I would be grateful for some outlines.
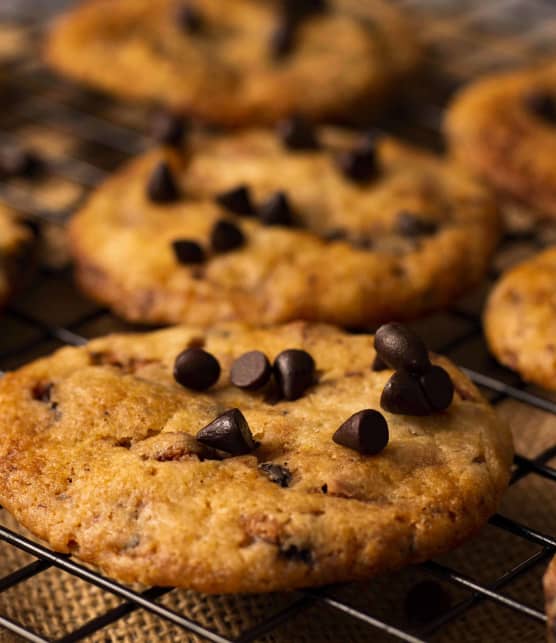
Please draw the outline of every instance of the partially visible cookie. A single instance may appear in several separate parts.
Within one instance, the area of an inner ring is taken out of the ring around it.
[[[202,136],[183,152],[167,148],[151,152],[114,174],[92,197],[70,224],[70,238],[79,282],[86,291],[127,318],[139,322],[209,324],[219,320],[242,320],[261,325],[299,319],[326,321],[348,327],[365,327],[394,318],[407,319],[445,306],[482,278],[500,234],[497,207],[487,191],[445,160],[386,139],[378,143],[337,130],[308,131],[303,128],[281,132],[286,142],[270,131],[254,130],[222,137]]]
[[[491,350],[500,362],[519,373],[525,380],[533,382],[549,389],[556,390],[556,271],[556,246],[542,252],[507,272],[495,286],[489,298],[484,317],[485,333]]]
[[[547,625],[548,629],[547,633],[548,639],[548,643],[556,643],[556,557],[552,559],[552,560],[546,572],[543,580],[545,595],[546,613],[548,620]]]
[[[89,0],[68,14],[55,26],[47,45],[47,60],[57,69],[84,82],[127,98],[155,101],[215,123],[234,126],[274,123],[292,111],[314,119],[349,117],[377,105],[416,65],[420,57],[412,29],[398,10],[383,0],[370,0],[361,11],[349,0],[265,0],[118,0]]]
[[[512,456],[511,433],[467,378],[448,361],[420,350],[417,361],[408,360],[407,341],[393,345],[383,333],[379,354],[402,371],[372,369],[376,355],[371,335],[347,335],[331,327],[300,322],[264,330],[231,323],[210,328],[179,327],[141,335],[108,336],[78,348],[65,348],[0,379],[0,502],[26,527],[58,551],[69,552],[124,581],[186,587],[209,593],[270,591],[365,578],[448,550],[479,530],[496,507],[508,481]],[[403,377],[411,387],[395,391],[391,380]],[[395,405],[415,405],[413,415],[400,415]]]
[[[29,270],[34,244],[34,236],[32,231],[28,226],[18,222],[11,211],[5,206],[0,205],[0,306],[4,306],[6,302],[13,293],[21,284]]]
[[[488,180],[494,187],[537,209],[542,216],[556,217],[556,165],[553,152],[556,145],[556,61],[537,68],[489,76],[467,86],[456,97],[447,114],[445,129],[453,154],[476,174]]]

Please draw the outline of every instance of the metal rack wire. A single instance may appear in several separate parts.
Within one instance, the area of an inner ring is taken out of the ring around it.
[[[400,641],[421,642],[441,635],[447,625],[485,602],[543,626],[547,619],[540,608],[514,598],[505,590],[517,579],[548,560],[556,551],[556,535],[539,531],[518,520],[497,513],[489,522],[492,527],[532,545],[533,551],[508,565],[497,577],[485,583],[442,562],[430,561],[420,566],[417,574],[436,577],[443,584],[461,589],[459,601],[418,628],[401,625],[337,597],[334,587],[296,592],[287,604],[234,636],[225,634],[173,609],[160,601],[172,588],[134,589],[123,585],[0,524],[0,542],[31,555],[32,561],[0,578],[0,594],[52,569],[78,578],[121,600],[116,606],[108,606],[86,622],[52,640],[25,624],[0,614],[0,641],[3,629],[28,641],[43,642],[54,640],[67,643],[89,637],[134,612],[144,610],[204,640],[222,643],[246,643],[264,638],[294,618],[300,619],[315,607],[323,606],[364,626],[370,637],[379,633]],[[88,192],[120,161],[148,147],[150,138],[133,124],[145,122],[145,113],[115,104],[104,97],[81,91],[52,77],[25,53],[9,60],[8,88],[4,90],[8,107],[0,118],[0,143],[27,140],[32,135],[46,136],[46,176],[35,190],[34,184],[0,181],[0,200],[12,205],[24,215],[41,223],[44,229],[61,225]],[[89,329],[99,322],[104,327],[121,328],[121,323],[74,292],[68,268],[42,268],[32,293],[10,306],[1,325],[5,339],[0,341],[0,368],[9,369],[62,345],[81,345],[94,332]],[[511,399],[548,414],[556,415],[556,403],[528,388],[516,376],[493,365],[487,373],[464,367],[470,378],[487,392],[495,405]],[[463,347],[475,345],[482,335],[477,306],[463,304],[444,313],[447,322],[465,329],[434,347],[437,351],[457,357]],[[512,483],[534,476],[556,484],[556,468],[550,464],[556,456],[556,432],[554,444],[531,457],[516,455]],[[439,106],[429,102],[414,111],[414,120],[433,142],[437,141]],[[456,30],[445,3],[430,2],[444,29]],[[27,47],[36,35],[36,25],[9,25],[20,30]],[[473,24],[473,11],[479,11],[480,3],[466,2],[465,22]],[[49,131],[62,139],[56,154],[49,153]],[[61,308],[48,306],[52,292],[62,290]],[[529,252],[543,242],[527,231]],[[518,235],[506,241],[501,253],[524,240]],[[552,6],[552,16],[556,30],[556,9]],[[458,31],[458,42],[466,38]],[[407,5],[426,4],[407,1]],[[56,206],[51,205],[53,193]]]

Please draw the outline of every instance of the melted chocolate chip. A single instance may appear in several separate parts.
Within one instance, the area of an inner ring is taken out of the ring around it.
[[[274,226],[289,226],[293,224],[293,216],[287,195],[283,192],[277,192],[266,201],[259,209],[258,213],[261,220],[265,225]]]
[[[450,376],[444,368],[434,365],[426,373],[421,376],[421,384],[427,399],[432,407],[436,411],[442,411],[448,408],[452,402],[454,394],[454,386]]]
[[[276,60],[280,60],[285,58],[293,51],[295,39],[295,25],[288,19],[282,19],[271,33],[269,45],[272,57]]]
[[[172,247],[176,258],[179,263],[186,265],[203,263],[205,260],[205,254],[202,247],[196,242],[192,240],[181,239],[172,241]]]
[[[306,389],[310,387],[314,382],[315,378],[315,362],[310,354],[303,350],[297,349],[289,349],[280,353],[275,360],[273,366],[276,379],[283,396],[287,400],[295,400],[302,396]]]
[[[333,436],[333,441],[336,443],[356,451],[364,455],[375,455],[384,450],[388,443],[389,437],[388,425],[383,415],[378,411],[367,409],[354,414],[339,427]]]
[[[245,241],[244,235],[240,228],[232,222],[224,220],[217,221],[211,231],[211,245],[213,250],[218,253],[225,253],[236,249],[244,245]]]
[[[258,389],[266,385],[270,379],[272,372],[272,368],[265,354],[260,351],[250,351],[237,358],[232,365],[231,370],[231,382],[236,386],[243,389],[252,390]]]
[[[27,178],[32,178],[38,175],[43,168],[43,163],[39,157],[32,151],[13,146],[0,148],[0,176],[8,178],[20,177]]]
[[[245,185],[240,185],[235,188],[219,194],[215,197],[217,203],[230,212],[236,214],[246,216],[251,216],[255,214],[255,209],[252,203],[249,188]]]
[[[178,355],[175,361],[174,368],[174,378],[178,383],[187,388],[199,391],[206,390],[216,383],[220,375],[221,369],[218,361],[213,355],[200,348],[188,348]]]
[[[421,387],[418,379],[406,371],[397,371],[391,377],[386,384],[381,396],[380,404],[383,409],[391,413],[396,414],[419,416],[424,416],[432,414],[432,408]]]
[[[451,605],[451,598],[447,591],[439,583],[427,580],[419,583],[410,589],[404,602],[404,606],[408,622],[414,627],[421,626],[429,623],[448,611]]]
[[[392,369],[403,369],[422,374],[430,368],[430,361],[427,349],[424,343],[418,335],[405,325],[395,322],[380,326],[376,333],[374,343],[376,352],[379,358]]]
[[[288,487],[291,481],[292,475],[288,468],[284,466],[272,463],[263,463],[259,465],[259,469],[267,476],[270,481],[284,488]]]
[[[51,398],[51,393],[53,388],[53,384],[49,383],[39,382],[33,387],[32,392],[32,396],[34,400],[40,401],[45,403],[50,402]]]
[[[424,219],[412,213],[405,211],[398,213],[396,225],[397,230],[402,236],[413,238],[423,236],[428,236],[434,234],[438,229],[438,224],[433,221]]]
[[[179,199],[179,191],[169,166],[166,162],[162,161],[156,165],[151,174],[147,186],[147,193],[148,197],[152,202],[164,204],[174,202]]]
[[[388,365],[377,355],[376,354],[375,357],[371,366],[371,370],[375,372],[379,372],[381,371],[388,370]]]
[[[249,453],[255,449],[256,445],[247,422],[240,410],[236,408],[228,411],[218,417],[212,422],[199,431],[195,437],[198,441],[208,446],[233,455],[244,455]]]
[[[183,117],[166,112],[159,112],[153,120],[152,129],[152,135],[154,139],[160,143],[178,148],[182,146],[188,128]]]
[[[311,15],[325,12],[329,8],[329,4],[327,0],[281,0],[282,11],[292,20],[296,21],[307,17]]]
[[[536,91],[526,95],[524,98],[525,105],[528,110],[537,116],[551,123],[556,123],[556,99],[549,93],[542,91]]]
[[[302,548],[295,545],[291,545],[284,548],[280,548],[279,552],[280,556],[288,560],[292,561],[301,562],[307,564],[312,564],[313,558],[311,550],[307,548]]]
[[[319,143],[316,136],[316,133],[312,125],[305,119],[298,115],[292,117],[279,123],[277,127],[277,133],[283,143],[288,149],[296,151],[309,150],[314,150],[319,148]]]
[[[203,19],[202,15],[198,9],[194,4],[188,2],[179,8],[176,15],[176,19],[178,24],[183,31],[187,33],[194,34],[199,33],[203,27]]]
[[[346,177],[356,182],[367,182],[377,174],[377,167],[376,150],[374,144],[367,142],[354,149],[340,154],[337,158],[337,162],[340,169]]]

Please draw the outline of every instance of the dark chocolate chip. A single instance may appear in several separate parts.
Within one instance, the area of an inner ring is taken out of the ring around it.
[[[237,187],[219,194],[215,198],[217,203],[230,212],[240,215],[247,216],[251,216],[255,214],[255,209],[252,203],[249,188],[245,185],[240,185]]]
[[[185,265],[194,264],[199,264],[205,262],[205,254],[200,244],[192,240],[182,239],[172,241],[173,251],[178,262]]]
[[[283,19],[278,24],[271,33],[270,40],[270,50],[272,57],[276,60],[281,60],[287,57],[293,50],[295,41],[295,27],[291,20]]]
[[[449,594],[442,585],[434,581],[427,580],[419,583],[410,589],[404,602],[404,606],[407,619],[410,625],[414,627],[422,626],[433,621],[449,610],[451,603],[451,598]]]
[[[394,373],[386,384],[381,396],[380,404],[383,409],[391,413],[396,414],[419,416],[424,416],[432,414],[432,409],[430,404],[425,396],[418,379],[406,371],[401,370]]]
[[[160,143],[178,148],[182,146],[188,128],[185,119],[180,116],[166,112],[159,112],[153,120],[152,129],[152,135],[154,139]]]
[[[364,455],[375,455],[384,450],[388,443],[389,437],[388,425],[383,415],[379,412],[375,410],[367,409],[354,414],[339,427],[333,436],[333,442],[354,450]]]
[[[200,391],[205,390],[209,388],[216,383],[220,375],[221,369],[218,361],[213,355],[200,348],[188,348],[178,355],[175,361],[174,368],[174,378],[178,383],[187,388]]]
[[[327,494],[328,492],[328,487],[327,483],[326,483],[321,486],[321,490],[323,494]]]
[[[148,180],[147,191],[148,198],[153,202],[158,203],[170,203],[176,201],[179,197],[179,191],[169,166],[166,162],[161,161],[154,168]]]
[[[337,156],[337,160],[338,166],[346,177],[356,182],[367,182],[377,174],[377,166],[376,151],[375,146],[371,143],[367,142],[349,151],[343,152]]]
[[[295,545],[291,545],[284,548],[280,548],[279,552],[280,556],[286,559],[291,561],[302,562],[306,564],[311,564],[313,560],[312,554],[310,550],[311,549],[299,547]]]
[[[277,225],[282,226],[290,226],[293,222],[293,216],[287,195],[283,192],[276,192],[260,207],[258,213],[261,220],[265,225],[273,226]]]
[[[283,395],[286,400],[295,400],[302,396],[306,389],[310,387],[315,381],[315,363],[311,355],[305,351],[298,349],[289,349],[280,353],[276,358],[273,366],[276,379]]]
[[[388,370],[388,365],[376,354],[372,364],[371,366],[371,370],[375,372],[379,372],[381,371]]]
[[[282,12],[292,20],[296,21],[307,17],[311,15],[325,12],[329,7],[328,0],[281,0]]]
[[[429,370],[421,376],[421,383],[426,397],[435,411],[442,411],[448,408],[452,402],[454,394],[454,386],[450,376],[446,370],[439,366],[435,365]]]
[[[265,354],[260,351],[250,351],[237,358],[232,365],[231,370],[231,383],[242,389],[255,390],[267,384],[270,379],[272,372],[272,368]]]
[[[277,133],[284,145],[291,150],[314,150],[319,148],[319,143],[317,139],[316,133],[311,123],[299,115],[294,116],[279,123],[277,127]]]
[[[556,123],[556,100],[551,94],[541,91],[535,91],[526,95],[524,99],[525,105],[528,110],[537,116],[549,122]]]
[[[53,385],[52,383],[39,382],[33,387],[32,391],[32,395],[33,399],[38,401],[45,402],[50,402]]]
[[[259,469],[265,473],[265,474],[271,482],[275,483],[284,488],[288,487],[291,481],[292,475],[288,468],[284,466],[272,463],[263,463],[259,465]]]
[[[195,437],[198,441],[208,446],[233,455],[244,455],[250,453],[256,448],[256,444],[254,440],[247,422],[240,410],[236,408],[228,411],[218,417],[212,422],[199,431]]]
[[[230,221],[223,220],[219,220],[214,225],[211,232],[211,246],[215,253],[222,253],[234,250],[244,245],[245,239],[244,235],[240,228]]]
[[[432,235],[438,230],[438,224],[433,221],[424,219],[410,212],[402,211],[397,215],[396,230],[403,236],[412,238],[416,237]]]
[[[177,23],[184,32],[193,34],[198,33],[203,29],[203,19],[202,15],[198,9],[194,4],[188,2],[179,8],[176,15]]]
[[[15,177],[32,178],[38,175],[43,168],[43,162],[34,152],[14,146],[11,146],[0,149],[0,176],[11,178]]]
[[[374,342],[375,350],[380,359],[392,369],[405,369],[417,373],[423,373],[430,368],[430,361],[427,349],[424,343],[416,333],[401,323],[393,322],[381,326],[376,333]]]

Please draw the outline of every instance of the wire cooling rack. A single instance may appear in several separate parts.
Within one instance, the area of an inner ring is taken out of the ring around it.
[[[48,571],[73,577],[99,589],[95,614],[79,623],[65,622],[62,633],[46,634],[56,629],[47,626],[48,612],[15,617],[10,610],[0,611],[0,640],[57,641],[67,643],[90,637],[95,640],[183,640],[245,643],[261,640],[306,641],[302,634],[308,623],[321,618],[319,609],[358,626],[347,639],[327,638],[340,641],[399,640],[404,641],[455,640],[451,625],[463,621],[470,629],[482,605],[499,624],[498,636],[478,635],[474,640],[509,640],[509,629],[519,621],[527,623],[523,640],[541,640],[546,621],[539,592],[514,592],[512,588],[533,572],[537,582],[549,558],[556,552],[556,535],[536,528],[523,517],[501,513],[491,517],[489,529],[494,530],[493,542],[507,548],[497,571],[486,579],[477,565],[471,572],[442,560],[430,561],[411,570],[412,583],[433,577],[451,594],[451,603],[445,603],[424,622],[414,624],[395,609],[387,612],[371,601],[362,605],[348,590],[325,588],[295,592],[280,604],[270,601],[264,614],[242,627],[211,624],[210,619],[181,611],[163,599],[176,591],[169,588],[133,588],[117,583],[65,555],[58,554],[18,532],[0,513],[0,545],[25,553],[27,562],[8,571],[0,580],[0,597],[30,581],[45,578]],[[143,126],[149,117],[144,108],[118,104],[100,95],[77,88],[49,74],[38,62],[35,44],[42,28],[36,9],[52,9],[52,3],[8,2],[0,16],[0,75],[4,72],[0,121],[0,145],[15,142],[33,146],[46,162],[43,177],[36,181],[15,180],[0,182],[0,199],[39,224],[50,249],[32,287],[11,305],[0,322],[0,369],[11,369],[63,345],[80,345],[92,336],[129,327],[86,299],[74,289],[59,234],[61,226],[92,189],[121,162],[153,144]],[[431,63],[435,99],[408,100],[384,125],[389,131],[405,130],[409,118],[414,133],[436,147],[443,101],[457,85],[481,72],[522,62],[556,49],[556,6],[547,0],[467,1],[405,1],[401,3],[421,17]],[[556,405],[546,394],[542,396],[488,358],[482,341],[479,309],[492,280],[450,310],[416,325],[428,335],[434,349],[458,361],[473,381],[481,387],[496,405],[518,404],[525,418],[540,413],[544,422],[556,413]],[[530,255],[556,236],[550,228],[533,227],[526,213],[513,209],[510,230],[496,260],[491,278],[516,259]],[[554,418],[554,438],[532,453],[515,455],[512,485],[532,478],[553,486],[556,480],[556,422]],[[127,636],[112,633],[112,627],[135,613],[145,613],[157,621],[174,625],[173,634],[155,635],[134,630]],[[295,620],[297,634],[279,638],[278,633]],[[57,594],[53,600],[65,603],[72,598]]]

